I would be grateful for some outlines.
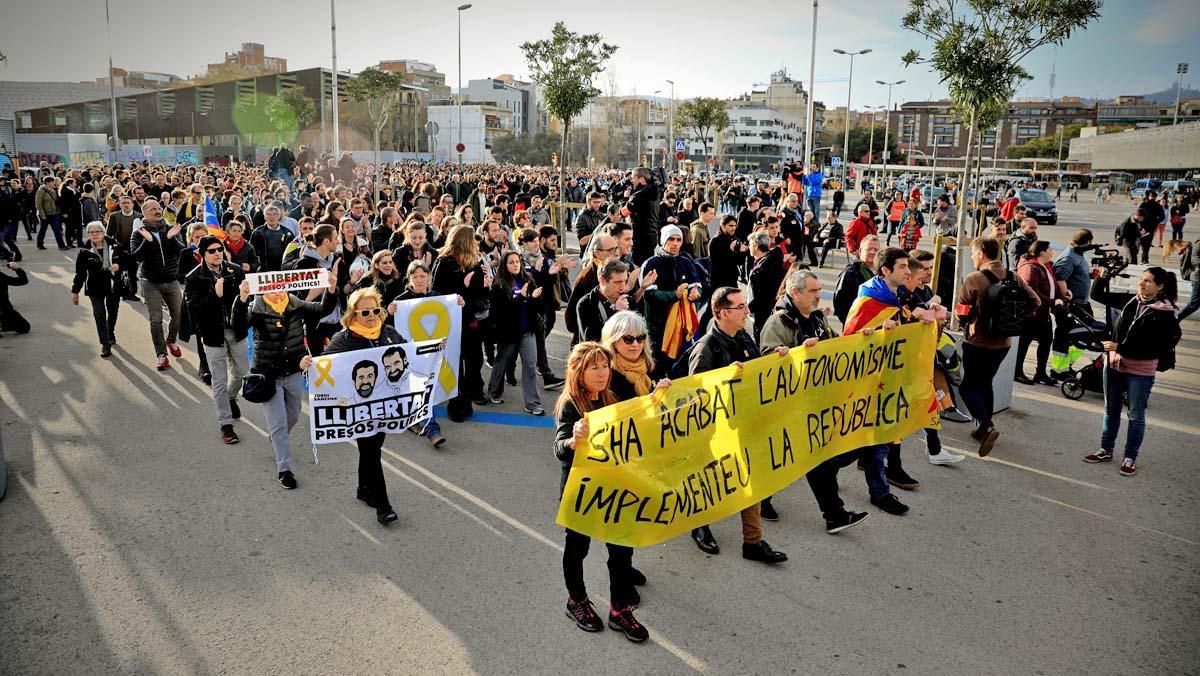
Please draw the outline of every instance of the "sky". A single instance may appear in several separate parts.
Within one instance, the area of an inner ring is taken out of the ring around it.
[[[522,0],[477,0],[462,15],[462,81],[508,73],[524,79],[529,73],[518,44],[547,36],[558,19],[576,32],[598,32],[619,49],[596,85],[607,91],[610,72],[620,94],[669,95],[668,79],[674,80],[676,98],[700,96],[731,97],[748,91],[782,67],[809,89],[812,12],[808,2],[775,0],[638,2],[629,0],[563,3]],[[331,65],[329,0],[111,0],[113,64],[121,68],[194,75],[247,41],[264,43],[267,55],[287,58],[289,70]],[[1183,84],[1200,83],[1200,13],[1194,0],[1106,0],[1101,19],[1057,49],[1046,46],[1023,63],[1034,76],[1016,95],[1023,97],[1048,97],[1052,63],[1057,73],[1053,94],[1100,98],[1157,91],[1173,86],[1178,61],[1192,64]],[[893,89],[892,102],[943,97],[944,89],[925,66],[904,67],[899,59],[909,48],[928,51],[930,43],[900,27],[905,0],[858,0],[821,3],[816,44],[815,97],[830,109],[847,104],[849,59],[831,50],[874,50],[856,58],[851,108],[886,105],[887,89],[875,81],[907,80]],[[0,28],[0,51],[8,58],[0,67],[0,80],[81,81],[103,76],[108,62],[103,0],[43,0],[6,13]],[[453,88],[457,83],[456,1],[337,0],[338,69],[356,71],[382,60],[410,58],[435,64]]]

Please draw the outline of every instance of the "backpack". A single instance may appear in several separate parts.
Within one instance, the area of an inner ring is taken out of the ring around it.
[[[990,282],[975,328],[990,337],[1011,337],[1020,335],[1024,326],[1031,314],[1031,302],[1028,295],[1018,282],[1015,275],[1010,272],[1004,279],[999,279],[989,270],[981,271]]]

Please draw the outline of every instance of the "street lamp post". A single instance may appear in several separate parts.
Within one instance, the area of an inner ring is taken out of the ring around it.
[[[815,123],[814,119],[815,73],[815,62],[817,35],[818,0],[813,0],[812,32],[810,56],[810,84],[806,117],[805,154],[804,162],[806,167],[811,161]]]
[[[674,89],[675,85],[674,81],[669,79],[665,81],[670,85],[670,103],[666,144],[664,152],[665,156],[665,160],[664,164],[669,164],[673,171],[678,167],[677,162],[673,161],[671,151],[674,144],[674,132],[673,128],[675,104],[674,97]]]
[[[472,4],[468,3],[457,6],[457,38],[458,42],[457,51],[458,62],[457,66],[458,74],[458,94],[456,107],[457,119],[457,131],[456,152],[457,146],[462,144],[462,99],[463,95],[462,91],[461,46],[461,18],[462,12],[472,7]],[[460,150],[458,153],[459,167],[461,172],[463,160],[463,154]]]
[[[340,158],[339,123],[338,78],[336,43],[335,0],[330,0],[331,8],[331,40],[332,62],[332,123],[334,158]]]
[[[873,49],[868,48],[857,52],[849,52],[839,49],[832,50],[836,53],[849,56],[850,61],[845,126],[844,134],[842,181],[843,188],[847,185],[848,173],[848,142],[850,126],[851,94],[854,58],[855,56],[870,53]]]
[[[113,153],[112,162],[115,163],[119,161],[119,136],[117,116],[117,110],[115,100],[115,90],[112,61],[111,36],[109,13],[109,0],[105,0],[106,20],[106,32],[108,36],[108,59],[110,94],[111,120],[113,144]]]
[[[879,106],[865,106],[866,109],[871,112],[871,122],[869,140],[869,147],[867,167],[867,172],[868,174],[873,163],[873,142],[876,124],[875,113]]]
[[[887,86],[888,88],[887,104],[885,108],[885,132],[883,158],[884,157],[882,170],[883,174],[883,180],[887,182],[887,165],[889,157],[888,146],[889,140],[891,103],[892,87],[904,83],[905,79],[889,83],[881,80],[877,80],[877,84]]]
[[[1178,76],[1177,81],[1177,92],[1173,120],[1173,125],[1178,124],[1178,120],[1180,109],[1180,93],[1182,80],[1182,76],[1188,72],[1189,63],[1179,63],[1177,66],[1177,72]]]

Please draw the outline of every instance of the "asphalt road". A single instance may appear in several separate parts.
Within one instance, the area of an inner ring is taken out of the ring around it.
[[[413,436],[394,436],[385,445],[387,482],[400,521],[385,529],[354,496],[356,455],[352,445],[325,446],[314,465],[303,421],[293,433],[299,491],[279,487],[259,407],[245,403],[240,446],[222,445],[207,390],[196,378],[193,349],[164,374],[154,371],[144,306],[123,304],[114,358],[100,360],[89,310],[69,304],[70,256],[48,250],[27,257],[32,285],[14,290],[15,303],[34,325],[32,334],[0,338],[0,419],[10,466],[9,496],[0,505],[0,673],[286,673],[555,674],[574,669],[610,673],[1200,674],[1200,486],[1200,323],[1186,322],[1177,370],[1160,376],[1151,399],[1146,440],[1136,478],[1119,478],[1115,465],[1085,465],[1079,457],[1097,447],[1102,399],[1093,393],[1074,403],[1050,388],[1017,386],[1013,408],[996,418],[1003,434],[992,456],[945,468],[926,465],[920,438],[905,441],[906,468],[923,482],[919,490],[899,496],[914,509],[896,518],[869,507],[864,481],[853,468],[842,470],[841,488],[848,507],[872,512],[860,527],[828,537],[807,485],[800,481],[775,499],[783,520],[766,525],[766,539],[792,559],[774,569],[738,557],[739,521],[728,518],[713,527],[723,553],[705,557],[686,537],[635,552],[635,564],[649,577],[638,616],[653,631],[650,643],[634,646],[612,631],[584,635],[565,616],[560,561],[563,531],[553,523],[559,475],[549,429],[485,423],[445,424],[450,442],[439,451]],[[1079,224],[1107,233],[1129,205],[1063,205],[1064,222],[1045,231],[1062,243]],[[603,547],[594,546],[586,570],[593,598],[608,595]],[[970,449],[966,426],[949,425],[943,435],[952,450]],[[554,335],[551,354],[565,354],[565,336]],[[511,390],[502,411],[520,412]]]

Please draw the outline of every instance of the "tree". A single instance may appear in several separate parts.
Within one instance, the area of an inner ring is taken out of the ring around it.
[[[543,166],[549,163],[551,154],[560,148],[562,140],[560,134],[549,132],[541,132],[534,134],[526,134],[521,136],[509,135],[500,135],[493,140],[491,150],[498,163]]]
[[[911,50],[901,59],[905,65],[928,64],[947,86],[956,110],[968,128],[967,147],[957,225],[958,242],[962,242],[970,161],[978,130],[992,127],[999,121],[1019,83],[1032,78],[1019,62],[1034,51],[1047,44],[1061,45],[1074,31],[1083,29],[1100,16],[1101,0],[909,0],[909,9],[902,21],[903,27],[934,42],[933,52],[924,58],[917,50]],[[956,246],[955,293],[963,274],[966,248]]]
[[[1009,146],[1006,150],[1006,157],[1010,159],[1033,158],[1053,158],[1061,150],[1058,159],[1066,160],[1069,153],[1069,141],[1080,136],[1081,131],[1084,125],[1073,124],[1061,127],[1061,139],[1059,131],[1052,135],[1035,138],[1019,146]],[[1108,128],[1108,132],[1122,131],[1130,126],[1120,126]]]
[[[301,131],[312,122],[316,114],[313,102],[300,87],[288,87],[273,96],[267,104],[265,112],[266,116],[277,132],[281,143],[285,142],[292,143]]]
[[[881,157],[885,149],[883,145],[884,139],[884,130],[882,125],[877,125],[872,138],[871,127],[857,127],[850,130],[849,136],[848,157],[846,161],[857,162],[864,161],[871,152],[877,157]],[[888,139],[891,153],[890,157],[897,157],[896,139],[894,135]],[[840,147],[841,136],[832,144],[835,148]]]
[[[404,82],[403,77],[398,74],[386,72],[374,67],[363,69],[347,86],[347,95],[350,100],[364,104],[371,122],[373,137],[374,159],[374,170],[377,175],[380,162],[380,134],[391,116],[398,107],[397,94]],[[378,200],[379,181],[376,175],[376,198]]]
[[[567,139],[570,133],[571,121],[584,110],[590,100],[602,93],[593,84],[594,77],[603,71],[607,62],[619,47],[605,43],[599,33],[578,34],[568,30],[563,22],[556,22],[549,39],[521,43],[520,47],[526,59],[532,79],[541,87],[548,111],[562,122],[563,128],[558,176],[559,196],[566,196],[562,170],[569,160]],[[564,223],[562,202],[560,200],[558,223]],[[559,242],[565,244],[565,235],[560,231]]]
[[[724,102],[720,99],[707,97],[698,97],[682,103],[677,110],[676,117],[680,126],[691,130],[695,138],[702,143],[704,157],[707,161],[709,154],[708,148],[709,140],[714,132],[719,136],[730,124],[730,119],[726,111]]]

